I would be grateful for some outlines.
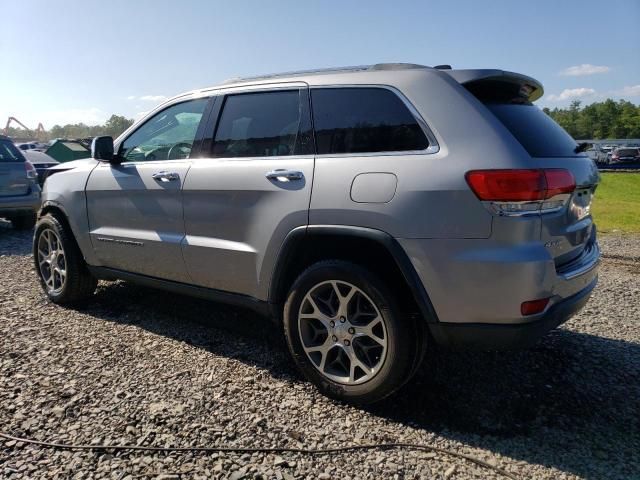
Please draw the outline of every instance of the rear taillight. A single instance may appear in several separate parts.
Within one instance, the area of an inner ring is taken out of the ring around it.
[[[576,186],[574,176],[566,169],[520,169],[498,170],[477,170],[467,172],[466,177],[467,182],[477,197],[485,203],[493,213],[501,215],[520,215],[554,211],[563,207]]]
[[[25,161],[25,166],[26,174],[27,178],[34,179],[38,178],[37,177],[37,172],[35,168],[31,162],[27,161]]]

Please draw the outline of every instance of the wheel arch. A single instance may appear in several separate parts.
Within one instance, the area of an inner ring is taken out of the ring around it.
[[[62,223],[64,227],[68,229],[71,234],[71,236],[80,250],[85,262],[90,263],[86,261],[88,260],[87,250],[89,247],[86,242],[80,241],[79,235],[70,219],[70,217],[64,207],[58,202],[52,200],[44,201],[38,213],[38,219],[47,214],[55,214],[56,218]],[[92,253],[91,249],[88,253]]]
[[[398,294],[411,301],[422,318],[428,323],[438,322],[437,315],[426,291],[412,263],[401,245],[390,235],[383,231],[364,227],[341,225],[315,225],[293,229],[286,237],[277,258],[271,279],[268,298],[270,305],[282,305],[290,287],[301,272],[307,267],[317,261],[330,258],[340,259],[356,263],[385,278]]]

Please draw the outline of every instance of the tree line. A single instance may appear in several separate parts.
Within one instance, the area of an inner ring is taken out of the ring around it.
[[[640,138],[640,106],[625,100],[614,101],[610,98],[602,102],[596,102],[583,107],[581,102],[577,100],[572,102],[568,108],[544,108],[543,111],[550,116],[558,123],[571,135],[576,139],[611,139]]]
[[[103,125],[90,126],[83,123],[69,124],[63,126],[59,125],[55,125],[49,130],[41,134],[37,135],[39,141],[47,141],[58,138],[76,139],[107,135],[111,136],[115,139],[118,136],[133,124],[134,120],[118,115],[113,114]],[[34,136],[36,132],[28,132],[20,128],[10,127],[8,133],[11,138],[21,138]]]

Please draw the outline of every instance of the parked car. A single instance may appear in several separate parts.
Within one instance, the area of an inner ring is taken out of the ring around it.
[[[37,174],[38,182],[41,187],[47,175],[47,169],[59,164],[57,161],[48,155],[42,152],[34,150],[27,150],[22,153],[30,163],[35,167]]]
[[[24,151],[28,151],[32,150],[41,151],[47,148],[49,146],[45,143],[37,142],[27,142],[23,143],[17,143],[16,146],[20,149]]]
[[[36,170],[32,164],[26,160],[23,154],[8,137],[0,134],[0,217],[9,220],[17,229],[28,229],[34,226],[36,218],[36,213],[40,206],[40,195],[41,191],[38,185]]]
[[[631,148],[625,147],[623,148],[618,148],[612,151],[611,156],[611,164],[625,163],[640,162],[640,149],[636,148]]]
[[[450,348],[523,348],[568,319],[586,303],[596,283],[599,250],[589,206],[599,178],[597,168],[564,130],[532,103],[543,94],[542,85],[531,77],[499,70],[454,70],[402,64],[382,65],[279,75],[238,80],[178,96],[156,108],[114,141],[109,137],[94,138],[91,159],[62,164],[51,169],[34,238],[34,261],[43,289],[54,303],[67,304],[90,299],[98,279],[119,279],[249,307],[270,317],[284,334],[293,359],[303,374],[327,395],[354,402],[373,402],[388,396],[411,378],[431,342]]]

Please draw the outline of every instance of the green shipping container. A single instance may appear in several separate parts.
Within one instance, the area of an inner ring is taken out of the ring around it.
[[[45,153],[61,163],[79,159],[88,158],[90,157],[91,153],[86,147],[79,143],[71,141],[57,140],[45,151]]]

